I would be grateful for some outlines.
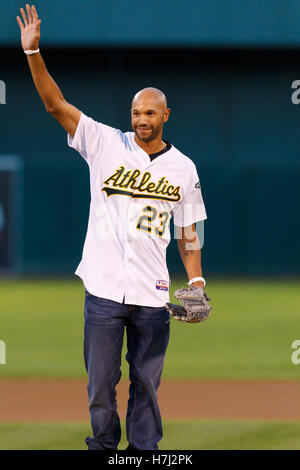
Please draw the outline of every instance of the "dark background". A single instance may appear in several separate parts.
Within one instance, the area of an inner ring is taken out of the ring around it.
[[[0,267],[5,269],[9,267],[11,263],[11,257],[9,240],[10,212],[9,194],[10,190],[10,174],[6,171],[2,171],[0,174],[0,194],[1,214],[3,218],[0,230]]]
[[[90,30],[85,17],[85,31],[79,27],[77,36],[73,25],[81,13],[76,1],[73,13],[69,10],[70,2],[61,2],[54,30],[53,3],[36,2],[36,7],[43,12],[41,51],[49,71],[60,87],[66,99],[90,117],[125,131],[130,130],[130,106],[133,95],[143,87],[152,86],[163,89],[172,112],[163,136],[196,163],[208,216],[205,224],[205,241],[203,249],[204,272],[210,275],[284,276],[300,274],[300,256],[299,246],[300,232],[300,158],[300,107],[291,102],[292,82],[300,78],[300,22],[295,19],[298,8],[297,2],[250,2],[252,9],[238,2],[229,2],[227,10],[212,10],[222,3],[216,1],[197,3],[189,30],[185,21],[186,9],[175,17],[175,6],[163,1],[159,10],[166,15],[157,18],[158,3],[152,3],[153,15],[147,16],[142,29],[143,10],[131,10],[122,11],[123,17],[113,10],[109,19],[111,27],[97,30],[94,17]],[[89,205],[89,187],[88,166],[74,150],[68,148],[66,133],[46,111],[33,85],[26,59],[19,44],[19,32],[17,22],[12,33],[6,26],[2,31],[0,77],[6,84],[6,105],[0,105],[0,154],[16,154],[24,159],[23,221],[24,225],[22,271],[26,274],[43,273],[64,274],[73,272],[80,260],[87,225]],[[183,271],[174,239],[168,250],[169,269]],[[95,9],[110,8],[107,3],[90,1],[85,6],[84,14],[92,16]],[[244,26],[238,23],[237,5],[243,9]],[[264,20],[260,20],[260,8],[264,13]],[[61,16],[68,10],[67,21]],[[103,24],[103,16],[99,15],[99,24]],[[214,24],[208,22],[208,18],[217,20]]]

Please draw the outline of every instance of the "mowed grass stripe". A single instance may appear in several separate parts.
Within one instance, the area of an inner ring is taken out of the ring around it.
[[[193,378],[232,378],[299,379],[300,365],[294,365],[291,360],[292,351],[291,344],[295,339],[299,339],[299,318],[298,308],[300,301],[299,281],[280,281],[260,280],[256,281],[208,280],[207,289],[213,308],[210,318],[201,324],[182,324],[172,319],[171,324],[171,335],[165,363],[164,377],[176,379]],[[0,281],[0,339],[5,341],[7,349],[7,365],[0,365],[0,377],[76,377],[85,376],[83,357],[83,308],[84,300],[82,283],[77,279],[72,280],[30,281]],[[186,283],[186,278],[172,280],[172,291]],[[124,348],[122,364],[123,377],[128,377],[128,369]],[[172,295],[171,301],[176,301]]]
[[[300,423],[284,421],[280,422],[256,421],[164,421],[164,436],[159,445],[159,450],[300,450]],[[88,423],[12,423],[2,424],[0,426],[0,450],[86,450],[86,445],[84,441],[85,437],[90,434],[90,428]],[[126,448],[127,444],[125,432],[125,423],[122,421],[122,439],[119,446],[119,450]]]

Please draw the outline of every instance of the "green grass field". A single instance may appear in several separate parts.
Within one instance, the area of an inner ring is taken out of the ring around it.
[[[300,375],[300,367],[291,363],[291,344],[296,339],[300,339],[299,322],[300,290],[298,281],[260,281],[210,281],[207,290],[212,299],[213,310],[209,319],[201,324],[182,324],[172,319],[171,324],[171,335],[164,370],[164,378],[231,378],[298,379]],[[7,365],[0,365],[0,377],[79,377],[85,375],[83,360],[83,289],[80,281],[76,279],[67,281],[0,281],[0,340],[6,341]],[[122,368],[124,377],[128,376],[127,363],[123,355]],[[178,280],[172,284],[173,290],[184,284],[185,280]]]
[[[165,421],[164,426],[164,436],[159,445],[159,450],[289,450],[300,450],[300,422],[236,421],[211,421]],[[84,442],[85,437],[91,433],[88,423],[51,423],[15,423],[0,424],[0,450],[83,450],[87,448]],[[125,449],[127,445],[124,423],[122,423],[122,439],[119,446],[119,450]]]
[[[210,318],[202,324],[181,324],[172,319],[170,341],[166,359],[163,379],[227,378],[238,379],[300,379],[300,367],[291,363],[292,341],[300,339],[299,322],[300,290],[298,281],[224,281],[210,280],[206,290],[212,299],[213,311]],[[5,280],[0,282],[0,339],[6,342],[6,365],[0,365],[0,378],[11,377],[79,377],[86,375],[83,360],[83,289],[80,280],[11,281]],[[300,422],[207,420],[203,421],[164,421],[164,437],[160,444],[160,449],[205,449],[209,450],[228,449],[300,449]],[[90,423],[0,423],[0,449],[59,449],[86,449],[84,438],[90,434]],[[123,377],[128,377],[128,369],[124,349],[122,365]],[[172,283],[173,291],[184,284],[186,280],[178,279]],[[119,447],[123,450],[127,445],[123,422],[122,440]]]

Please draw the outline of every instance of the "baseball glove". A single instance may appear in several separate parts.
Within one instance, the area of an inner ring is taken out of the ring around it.
[[[194,287],[190,286],[192,287],[178,289],[174,294],[177,299],[178,300],[183,303],[183,306],[175,304],[167,303],[166,307],[170,314],[170,318],[174,318],[177,320],[189,323],[198,323],[203,321],[207,319],[212,309],[208,302],[210,299],[207,295],[204,290],[199,287]]]

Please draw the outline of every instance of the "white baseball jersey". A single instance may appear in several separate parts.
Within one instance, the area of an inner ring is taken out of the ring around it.
[[[198,175],[194,163],[173,146],[166,152],[158,156],[152,161],[147,153],[134,141],[134,132],[123,132],[94,120],[82,113],[73,139],[68,134],[68,145],[77,150],[89,165],[91,202],[87,232],[81,261],[75,273],[82,279],[85,287],[91,294],[121,303],[154,307],[160,307],[169,301],[170,280],[166,262],[166,250],[170,240],[170,219],[174,215],[174,224],[182,227],[207,218],[202,198]]]

